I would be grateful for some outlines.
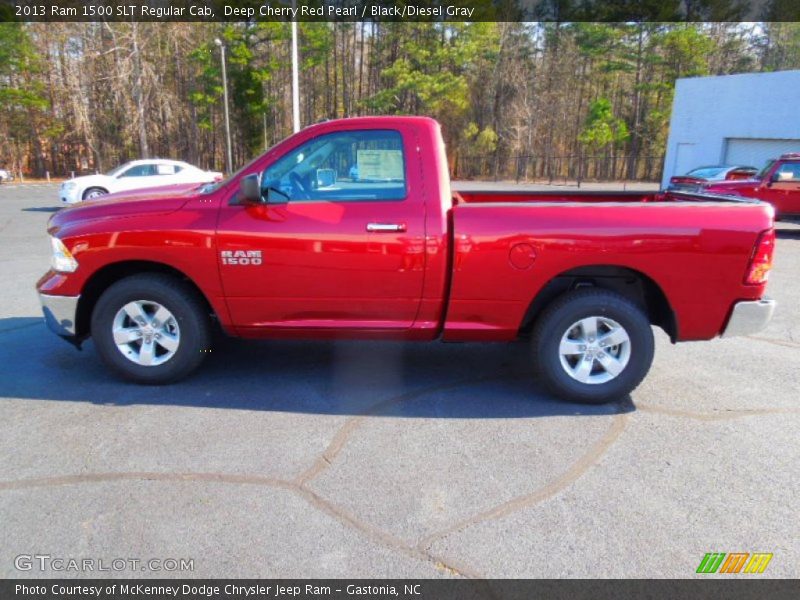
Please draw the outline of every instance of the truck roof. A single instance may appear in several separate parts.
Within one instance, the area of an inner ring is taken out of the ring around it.
[[[155,162],[167,164],[187,166],[192,166],[184,161],[171,159],[157,158],[138,159],[127,161],[123,164],[134,166],[144,164],[157,163]]]
[[[437,121],[431,117],[403,115],[377,115],[373,116],[368,116],[350,117],[323,121],[307,126],[304,130],[312,130],[318,128],[328,128],[333,125],[342,125],[346,126],[359,125],[369,128],[374,128],[384,126],[388,127],[406,124],[423,124],[429,127],[431,126],[438,127],[439,125]]]

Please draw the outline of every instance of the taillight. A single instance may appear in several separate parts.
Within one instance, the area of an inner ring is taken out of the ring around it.
[[[761,285],[767,282],[772,263],[775,244],[775,233],[774,228],[761,233],[754,247],[745,279],[745,284],[752,285]]]

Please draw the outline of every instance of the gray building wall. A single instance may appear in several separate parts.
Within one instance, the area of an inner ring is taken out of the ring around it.
[[[679,79],[676,83],[676,87],[662,181],[662,186],[667,186],[670,176],[682,174],[698,166],[723,164],[744,164],[761,168],[766,160],[785,152],[800,151],[800,70],[768,73],[756,73],[725,76]]]

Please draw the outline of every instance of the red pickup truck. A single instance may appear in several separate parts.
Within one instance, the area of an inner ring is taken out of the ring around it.
[[[58,334],[77,344],[91,335],[101,358],[115,373],[137,382],[160,384],[177,380],[199,367],[209,348],[216,323],[229,335],[251,338],[382,338],[407,340],[488,341],[530,340],[532,369],[554,395],[593,404],[624,396],[637,386],[650,368],[655,347],[651,324],[663,328],[674,342],[755,333],[769,321],[775,302],[764,297],[774,246],[773,209],[757,201],[681,193],[451,192],[441,128],[434,120],[418,117],[363,117],[316,124],[288,138],[221,183],[116,194],[54,214],[49,224],[53,252],[52,267],[37,284],[47,323]]]
[[[759,174],[753,178],[735,181],[721,181],[703,185],[702,191],[718,194],[733,195],[759,199],[769,203],[774,206],[777,218],[783,218],[789,216],[800,216],[800,153],[783,154],[779,159],[769,161]]]

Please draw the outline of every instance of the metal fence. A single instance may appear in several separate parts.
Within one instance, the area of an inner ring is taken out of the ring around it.
[[[484,155],[466,156],[458,155],[453,166],[453,177],[457,179],[481,179],[560,182],[601,181],[624,181],[659,182],[661,179],[664,156],[585,156],[581,155],[551,156],[522,155],[503,157],[496,155]]]

